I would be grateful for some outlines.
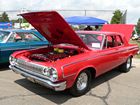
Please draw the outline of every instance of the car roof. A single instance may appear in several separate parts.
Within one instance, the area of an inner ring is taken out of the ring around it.
[[[86,34],[97,34],[110,35],[119,35],[124,36],[120,33],[114,32],[100,31],[85,31],[81,30],[83,31],[77,31],[75,32],[81,34],[79,33],[83,34],[81,33]]]
[[[31,30],[19,29],[3,29],[5,30],[0,30],[0,31],[13,32],[33,32],[37,30]]]

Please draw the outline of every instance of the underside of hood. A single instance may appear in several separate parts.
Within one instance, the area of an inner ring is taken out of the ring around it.
[[[88,48],[80,38],[69,25],[57,12],[53,11],[49,11],[45,12],[34,12],[21,14],[21,16],[22,16],[37,30],[49,41],[53,44],[57,44],[66,43],[71,44],[84,48],[88,49]]]
[[[132,35],[132,33],[134,29],[134,25],[128,24],[106,24],[105,26],[104,24],[101,30],[103,31],[114,32],[115,32],[123,34],[127,41],[129,41]]]

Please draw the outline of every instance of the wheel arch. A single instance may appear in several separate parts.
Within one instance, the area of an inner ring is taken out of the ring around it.
[[[91,75],[91,79],[97,78],[96,77],[96,71],[95,67],[91,66],[87,66],[83,68],[82,68],[79,70],[78,71],[74,79],[74,81],[75,81],[80,73],[87,70],[90,71]],[[74,83],[73,82],[73,84],[74,84]]]

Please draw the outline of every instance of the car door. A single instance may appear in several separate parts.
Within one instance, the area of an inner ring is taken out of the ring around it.
[[[6,43],[1,43],[1,60],[4,62],[8,62],[9,58],[9,57],[13,52],[26,49],[29,49],[29,46],[24,39],[24,36],[22,34],[13,32],[9,38]]]
[[[101,62],[102,62],[98,68],[101,72],[99,73],[103,73],[108,71],[112,69],[118,65],[119,57],[119,53],[117,48],[116,50],[115,41],[115,36],[113,35],[107,35],[104,42],[103,48],[100,52],[100,56]]]
[[[118,65],[119,65],[125,62],[126,60],[125,52],[126,52],[125,46],[121,36],[119,34],[115,36],[115,41],[116,39],[115,44],[115,49],[117,50],[118,54]]]
[[[48,41],[44,39],[43,40],[43,36],[41,37],[36,34],[32,32],[30,33],[25,33],[25,37],[28,44],[30,48],[31,49],[40,47],[45,46],[49,45],[48,44]]]

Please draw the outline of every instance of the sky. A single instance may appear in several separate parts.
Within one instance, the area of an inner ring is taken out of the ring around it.
[[[110,10],[116,11],[114,10],[120,9],[123,13],[126,9],[127,11],[127,23],[136,24],[138,20],[140,17],[139,12],[140,14],[140,0],[0,0],[0,11],[13,10],[19,10],[19,11],[23,9],[26,10]],[[112,15],[112,11],[111,12],[103,11],[90,11],[86,13],[86,15],[91,16],[92,16],[107,20],[110,20],[113,14]],[[81,15],[85,15],[85,13],[84,11],[65,11],[59,11],[62,15],[67,16]],[[10,18],[14,18],[16,16],[12,15],[11,14]],[[16,14],[18,13],[13,13]]]

